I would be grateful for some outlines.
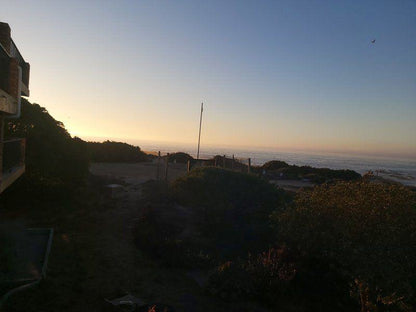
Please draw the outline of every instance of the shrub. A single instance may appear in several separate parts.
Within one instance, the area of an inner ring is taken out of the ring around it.
[[[198,212],[201,216],[202,222],[200,228],[203,236],[209,238],[220,256],[226,256],[245,255],[249,252],[257,252],[268,247],[272,240],[273,235],[269,226],[269,214],[277,207],[283,204],[285,197],[284,191],[280,191],[265,181],[254,176],[211,167],[193,169],[190,174],[177,180],[171,185],[170,193],[174,200]]]
[[[255,256],[249,256],[248,260],[227,261],[219,266],[210,278],[208,282],[207,289],[211,294],[216,295],[226,300],[235,300],[239,298],[252,299],[269,304],[277,305],[277,301],[284,296],[286,301],[293,291],[292,282],[296,274],[296,265],[287,258],[287,254],[285,248],[276,249],[272,248],[265,252],[261,253]]]
[[[130,145],[126,143],[110,141],[106,141],[102,143],[96,142],[90,142],[86,143],[89,151],[91,161],[94,162],[141,162],[146,161],[149,159],[148,155],[141,151],[139,147]]]
[[[217,296],[224,300],[233,301],[243,298],[253,298],[256,291],[252,282],[252,280],[248,272],[244,268],[242,264],[238,262],[227,261],[217,267],[213,274],[209,278],[206,288],[210,294]]]
[[[341,270],[345,270],[353,283],[363,311],[374,311],[389,306],[403,309],[410,304],[413,292],[411,282],[415,272],[416,254],[416,194],[403,186],[378,184],[362,182],[339,182],[333,185],[316,186],[313,190],[299,193],[294,204],[283,213],[275,213],[273,218],[279,230],[280,239],[304,253],[324,260]]]
[[[357,180],[361,178],[360,174],[352,170],[347,169],[345,170],[337,170],[326,168],[316,168],[309,166],[304,166],[290,165],[283,161],[274,160],[276,161],[270,161],[264,164],[261,168],[268,171],[267,174],[270,178],[282,177],[286,179],[307,179],[313,182],[320,184],[327,182],[330,182],[338,180],[348,181]]]
[[[275,170],[283,168],[286,168],[290,166],[290,165],[283,161],[275,160],[267,162],[262,166],[262,169],[269,170]]]
[[[176,152],[178,153],[173,153],[168,155],[168,160],[169,162],[184,163],[186,164],[189,161],[193,161],[194,159],[193,157],[186,153],[182,152]]]
[[[166,185],[162,183],[154,181],[149,181],[143,185],[142,194],[142,214],[135,226],[134,231],[134,236],[136,245],[139,249],[166,266],[173,267],[204,267],[211,264],[211,259],[204,251],[204,243],[199,240],[197,235],[184,235],[195,221],[188,214],[183,215],[181,207],[178,207],[168,198]]]

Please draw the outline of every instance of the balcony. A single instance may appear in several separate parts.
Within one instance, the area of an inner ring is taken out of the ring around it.
[[[22,96],[29,96],[29,80],[30,66],[24,59],[10,36],[10,27],[4,23],[0,23],[0,112],[3,112],[7,114],[17,114],[17,107],[18,99]]]
[[[11,40],[10,56],[16,59],[17,60],[17,64],[15,64],[21,68],[21,75],[19,83],[20,83],[21,95],[25,96],[29,96],[29,79],[30,67],[29,63],[26,62],[20,53],[13,40]]]
[[[0,193],[1,193],[21,176],[25,171],[25,139],[10,139],[0,143],[0,147],[2,150],[1,164],[0,181]]]

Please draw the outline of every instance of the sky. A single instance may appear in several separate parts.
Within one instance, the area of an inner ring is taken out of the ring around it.
[[[296,1],[111,1],[103,0],[42,1],[1,0],[0,21],[9,23],[12,29],[12,37],[25,59],[31,64],[29,100],[47,108],[54,118],[63,122],[70,133],[83,138],[119,139],[129,142],[140,140],[159,142],[197,144],[200,104],[204,101],[204,111],[201,144],[261,148],[276,150],[295,150],[322,152],[346,152],[416,158],[416,0]]]

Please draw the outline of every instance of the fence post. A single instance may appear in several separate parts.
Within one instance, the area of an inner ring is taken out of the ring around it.
[[[251,169],[251,158],[248,158],[248,173],[250,173]]]
[[[168,158],[169,160],[169,153],[167,153],[165,161],[165,180],[167,183],[168,179],[168,169],[169,163]]]
[[[217,157],[214,156],[214,167],[217,167]]]
[[[232,158],[232,171],[234,171],[234,166],[235,158],[233,153]]]
[[[156,178],[158,182],[160,179],[160,166],[161,154],[159,150],[157,160],[157,171]]]
[[[223,158],[223,168],[226,168],[226,155],[224,155]]]
[[[190,171],[190,169],[191,165],[190,167],[191,162],[189,159],[187,162],[187,172],[189,175]]]

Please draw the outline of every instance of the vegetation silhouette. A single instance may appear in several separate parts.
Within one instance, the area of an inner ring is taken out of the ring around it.
[[[340,170],[336,170],[327,168],[316,168],[309,166],[304,166],[290,165],[283,161],[273,160],[275,161],[270,161],[264,164],[261,168],[265,170],[266,174],[269,178],[288,179],[294,179],[296,180],[305,179],[312,182],[320,184],[327,182],[331,182],[335,181],[340,180],[346,181],[357,180],[361,178],[360,174],[352,170],[344,169]]]
[[[108,140],[102,143],[96,142],[87,142],[86,145],[88,149],[89,154],[91,162],[141,162],[149,160],[151,156],[141,151],[140,147],[121,142],[109,141]]]
[[[24,179],[34,185],[62,185],[73,186],[84,183],[88,173],[89,159],[86,147],[85,142],[75,136],[73,139],[65,128],[63,123],[54,119],[45,108],[37,104],[32,104],[22,97],[21,119],[9,119],[6,125],[5,137],[10,138],[19,137],[26,138],[26,172]]]

